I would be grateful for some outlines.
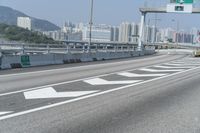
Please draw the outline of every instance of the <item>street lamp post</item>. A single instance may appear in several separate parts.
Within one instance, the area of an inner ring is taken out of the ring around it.
[[[89,28],[90,26],[89,33],[89,39],[88,52],[90,52],[91,48],[90,50],[92,37],[92,32],[93,18],[93,7],[94,3],[93,0],[90,0],[90,17]]]

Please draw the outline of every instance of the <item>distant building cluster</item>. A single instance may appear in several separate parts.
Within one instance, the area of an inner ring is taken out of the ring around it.
[[[130,42],[137,43],[138,41],[140,29],[140,24],[127,22],[123,22],[118,26],[114,26],[103,24],[93,25],[92,28],[91,32],[92,34],[92,38],[91,36],[92,41],[104,42],[108,41],[125,42]],[[142,39],[145,43],[163,42],[182,43],[194,43],[198,42],[198,39],[200,42],[199,35],[200,37],[198,30],[194,28],[190,33],[186,32],[182,30],[178,31],[175,30],[171,28],[168,28],[160,29],[154,26],[146,25],[144,28],[144,33]],[[89,39],[90,29],[89,24],[78,23],[80,24],[74,24],[70,22],[65,22],[61,30],[57,31],[46,31],[42,33],[46,35],[48,35],[47,36],[59,41],[68,41],[66,40],[75,41],[89,41]],[[25,28],[31,29],[31,20],[27,18],[19,18],[19,24],[18,26]]]
[[[92,34],[91,40],[101,42],[109,41],[132,42],[137,42],[139,34],[139,25],[137,24],[129,24],[128,22],[124,22],[119,26],[114,26],[103,24],[93,25],[92,28],[91,32]],[[90,28],[88,24],[78,23],[80,24],[74,24],[70,22],[66,22],[60,31],[47,31],[42,33],[56,40],[70,40],[70,41],[74,40],[78,41],[81,40],[85,41],[89,41],[90,35]]]
[[[198,39],[199,37],[199,31],[195,28],[194,28],[190,31],[188,32],[187,30],[187,32],[183,30],[178,31],[178,32],[175,30],[171,28],[168,28],[164,29],[159,29],[158,33],[157,31],[157,37],[156,35],[157,40],[155,41],[160,42],[165,42],[180,43],[199,43]]]

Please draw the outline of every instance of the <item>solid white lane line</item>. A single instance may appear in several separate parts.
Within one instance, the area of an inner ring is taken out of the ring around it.
[[[128,77],[132,78],[130,77],[156,77],[163,76],[167,75],[167,73],[163,74],[165,73],[161,74],[139,74],[128,72],[120,72],[122,73],[118,73],[118,75]]]
[[[0,112],[0,116],[3,115],[12,113],[12,111],[9,111],[5,112]]]
[[[90,94],[93,93],[99,92],[97,90],[91,91],[76,91],[60,92],[56,92],[56,90],[54,88],[50,87],[46,88],[42,88],[44,89],[35,90],[26,92],[24,92],[25,99],[40,99],[55,98],[60,98],[73,97],[77,97]]]
[[[147,68],[141,68],[143,69],[138,69],[140,70],[150,72],[173,72],[184,71],[184,69],[174,69],[170,70],[172,69],[168,70],[170,69],[166,70],[160,70]]]
[[[132,80],[118,81],[109,81],[99,78],[94,78],[92,79],[84,80],[84,82],[89,84],[92,85],[115,85],[120,84],[118,85],[123,84],[130,84],[139,82],[142,80]]]
[[[8,115],[0,117],[0,121],[3,120],[15,117],[20,116],[31,113],[47,109],[63,105],[79,101],[85,99],[101,95],[109,93],[116,91],[117,91],[131,87],[138,85],[140,85],[146,83],[152,82],[160,79],[164,79],[165,78],[170,77],[183,73],[194,70],[199,69],[200,69],[200,67],[197,67],[183,71],[168,75],[161,77],[156,78],[149,80],[128,85],[122,87],[116,88],[109,90],[97,93],[96,93],[89,95],[88,95],[81,97],[69,100],[68,100],[61,102],[45,106],[37,108],[24,111],[16,113],[15,113]]]
[[[173,69],[180,68],[178,69],[183,68],[193,68],[190,66],[165,66],[161,65],[157,65],[152,67],[161,68],[169,69]]]

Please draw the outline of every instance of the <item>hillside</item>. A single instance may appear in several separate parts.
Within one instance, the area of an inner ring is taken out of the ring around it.
[[[2,6],[0,6],[0,23],[4,23],[10,25],[17,25],[17,17],[29,17],[33,19],[33,30],[50,31],[57,30],[61,29],[59,27],[52,23],[46,20],[38,19],[27,15],[21,12],[8,7]]]
[[[26,29],[18,27],[14,25],[0,24],[0,37],[6,39],[10,41],[18,41],[32,43],[39,43],[37,44],[43,43],[48,44],[52,44],[59,43],[55,41],[51,38],[45,37],[47,36],[40,34],[42,33],[30,31]]]

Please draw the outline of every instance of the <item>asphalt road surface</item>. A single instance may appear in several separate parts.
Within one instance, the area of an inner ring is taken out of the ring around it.
[[[0,133],[200,133],[200,59],[187,55],[182,54],[178,55],[158,55],[135,58],[124,59],[100,62],[93,62],[81,64],[63,65],[40,67],[12,70],[0,71]]]

